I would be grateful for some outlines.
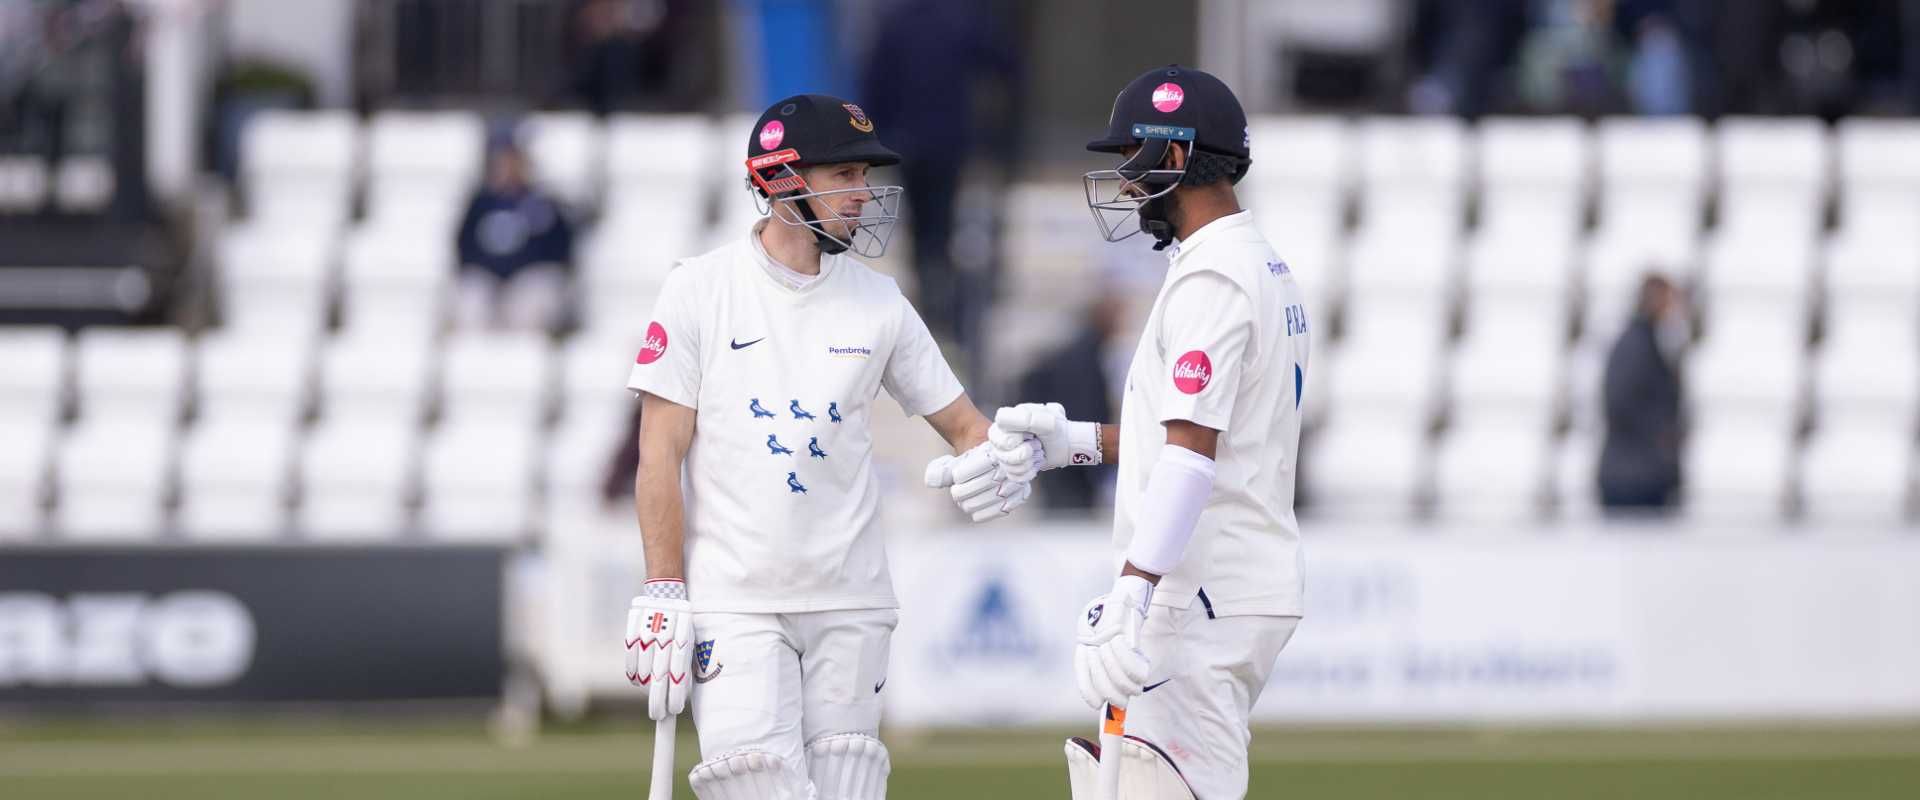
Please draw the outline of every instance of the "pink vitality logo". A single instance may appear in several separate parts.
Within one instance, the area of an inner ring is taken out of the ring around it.
[[[1151,96],[1152,105],[1157,110],[1163,113],[1175,111],[1181,106],[1184,100],[1184,91],[1177,84],[1166,82],[1156,87]]]
[[[761,130],[758,135],[759,144],[763,150],[772,150],[778,147],[784,138],[784,125],[778,120],[770,120]]]
[[[1175,363],[1172,373],[1173,382],[1176,388],[1186,394],[1196,394],[1205,389],[1211,380],[1211,363],[1204,351],[1194,350],[1183,354]]]
[[[650,322],[645,340],[636,358],[636,363],[644,365],[657,361],[666,351],[668,344],[668,337],[663,327],[658,322]]]

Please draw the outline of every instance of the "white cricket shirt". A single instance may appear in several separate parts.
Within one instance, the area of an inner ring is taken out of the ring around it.
[[[1133,537],[1136,510],[1166,437],[1164,421],[1187,420],[1219,431],[1214,486],[1180,566],[1160,580],[1153,603],[1187,609],[1204,593],[1204,601],[1215,615],[1303,614],[1303,564],[1293,503],[1301,418],[1299,399],[1308,371],[1308,328],[1302,292],[1286,264],[1253,226],[1250,212],[1243,211],[1208,223],[1169,251],[1170,266],[1128,370],[1121,415],[1121,459],[1116,482],[1115,546],[1124,555]]]
[[[700,612],[777,613],[896,607],[881,531],[873,530],[878,494],[871,461],[870,413],[882,387],[913,416],[941,410],[963,391],[924,323],[892,280],[850,257],[822,255],[820,277],[797,288],[760,249],[756,232],[702,256],[678,262],[669,272],[627,386],[696,410],[696,423],[684,475],[687,584],[692,604]]]

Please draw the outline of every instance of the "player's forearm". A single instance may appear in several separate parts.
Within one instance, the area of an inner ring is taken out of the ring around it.
[[[636,508],[641,528],[648,579],[685,579],[684,531],[684,506],[678,470],[650,470],[643,464],[636,479]]]
[[[967,451],[987,440],[991,422],[975,406],[967,395],[963,394],[946,407],[926,416],[927,423],[949,444],[955,454]]]
[[[1120,457],[1120,427],[1116,424],[1100,424],[1100,446],[1103,464],[1118,464]]]

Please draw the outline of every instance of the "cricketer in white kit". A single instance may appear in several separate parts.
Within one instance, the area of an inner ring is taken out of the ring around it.
[[[1045,468],[1119,460],[1113,539],[1118,577],[1111,591],[1090,603],[1080,623],[1075,671],[1083,698],[1093,707],[1118,706],[1128,734],[1121,770],[1121,798],[1232,800],[1248,794],[1249,714],[1303,612],[1303,563],[1293,503],[1302,392],[1308,371],[1309,332],[1302,291],[1290,269],[1240,208],[1232,187],[1252,165],[1244,113],[1230,90],[1216,78],[1197,70],[1168,65],[1139,76],[1117,96],[1106,136],[1087,147],[1126,158],[1118,168],[1086,174],[1089,204],[1110,242],[1147,231],[1168,254],[1169,267],[1128,370],[1119,426],[1069,421],[1058,404],[1026,404],[998,410],[992,439],[1016,450],[1034,435],[1044,450]],[[1067,745],[1075,800],[1092,797],[1095,747],[1078,739]]]
[[[1003,515],[1026,500],[1038,450],[987,446],[988,421],[968,399],[920,317],[893,282],[845,253],[876,257],[884,250],[901,189],[867,185],[868,167],[898,163],[858,105],[823,95],[799,95],[776,102],[757,121],[748,146],[748,184],[768,215],[733,243],[675,265],[668,274],[628,384],[643,401],[636,503],[645,544],[648,581],[630,608],[626,637],[627,677],[649,691],[649,713],[655,720],[680,712],[690,696],[702,757],[689,779],[702,800],[879,800],[891,765],[877,733],[897,607],[876,512],[870,419],[880,390],[929,423],[959,454],[936,461],[937,478],[977,521]]]

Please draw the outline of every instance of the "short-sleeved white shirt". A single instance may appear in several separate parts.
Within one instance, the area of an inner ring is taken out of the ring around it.
[[[1159,583],[1154,603],[1185,609],[1198,599],[1217,615],[1300,615],[1303,611],[1303,564],[1293,503],[1301,418],[1299,400],[1308,372],[1308,329],[1303,294],[1288,266],[1253,226],[1250,212],[1243,211],[1211,222],[1171,249],[1169,269],[1129,368],[1122,406],[1114,540],[1120,553],[1128,548],[1147,479],[1166,439],[1165,421],[1187,420],[1219,431],[1215,483],[1182,563]]]
[[[697,411],[684,477],[688,591],[697,611],[774,614],[896,606],[881,532],[873,528],[879,490],[872,470],[870,414],[882,387],[912,415],[942,410],[963,392],[922,320],[892,280],[850,257],[822,255],[821,276],[798,290],[776,280],[756,240],[744,237],[707,254],[680,262],[669,272],[627,386]]]

